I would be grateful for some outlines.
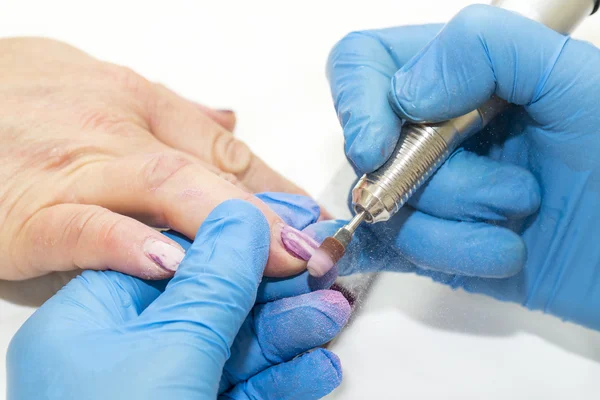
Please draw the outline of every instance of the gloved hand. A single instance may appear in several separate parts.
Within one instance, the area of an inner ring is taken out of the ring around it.
[[[263,214],[247,202],[232,200],[219,205],[204,222],[173,279],[163,288],[165,282],[145,281],[115,272],[84,272],[45,304],[24,324],[11,343],[7,358],[8,382],[8,399],[206,399],[219,397],[225,399],[260,399],[318,398],[328,393],[340,383],[341,369],[337,356],[320,348],[294,359],[294,357],[330,340],[347,321],[350,306],[340,293],[326,290],[298,295],[306,289],[301,279],[295,278],[297,296],[264,302],[265,298],[280,292],[292,293],[289,284],[278,292],[279,281],[263,283],[261,304],[253,305],[269,252],[269,226]],[[299,214],[297,222],[313,222],[311,209]],[[283,196],[275,207],[285,207]]]
[[[328,69],[334,101],[345,134],[347,155],[360,174],[380,167],[393,149],[404,121],[441,121],[467,113],[481,105],[494,94],[519,106],[506,112],[491,126],[458,150],[394,219],[360,231],[339,267],[341,273],[384,270],[422,273],[447,284],[544,311],[600,330],[600,247],[596,243],[600,213],[600,114],[596,106],[600,85],[600,51],[591,44],[568,38],[515,13],[479,4],[465,9],[446,25],[412,26],[348,34],[331,52]],[[331,221],[308,228],[321,238],[330,234],[340,225]]]

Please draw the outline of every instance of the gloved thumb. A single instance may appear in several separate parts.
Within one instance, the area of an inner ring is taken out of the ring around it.
[[[445,120],[465,114],[479,107],[494,94],[510,103],[527,106],[543,102],[537,109],[550,115],[561,101],[560,97],[571,84],[559,75],[572,66],[577,53],[570,47],[582,45],[534,21],[509,11],[486,5],[472,5],[459,12],[426,47],[394,75],[389,96],[391,105],[401,117],[417,122],[427,121],[431,122]]]
[[[181,334],[184,340],[189,341],[190,349],[202,348],[202,364],[196,367],[206,375],[215,375],[202,380],[204,385],[214,385],[205,392],[213,391],[216,395],[223,366],[230,355],[230,347],[241,326],[254,304],[257,290],[268,258],[270,239],[270,229],[264,215],[250,203],[239,200],[230,200],[221,204],[212,211],[201,226],[194,242],[187,252],[174,277],[160,296],[141,314],[139,323],[145,323],[161,326],[161,331],[169,331],[172,337]]]

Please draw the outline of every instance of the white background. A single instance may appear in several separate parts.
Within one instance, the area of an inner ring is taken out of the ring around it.
[[[340,206],[345,200],[344,188],[327,186],[344,161],[340,131],[330,100],[324,69],[327,54],[332,45],[348,31],[405,24],[446,21],[469,1],[436,0],[422,1],[395,0],[247,1],[130,1],[0,0],[0,36],[36,35],[65,40],[99,58],[129,66],[150,79],[164,83],[189,98],[215,107],[235,109],[239,121],[237,133],[268,163],[318,197],[328,190],[340,190]],[[596,398],[600,392],[600,334],[564,323],[555,319],[481,297],[453,291],[414,276],[387,276],[380,280],[359,317],[334,346],[344,363],[345,382],[333,397],[337,399],[457,398],[466,399]],[[39,304],[47,292],[39,287],[60,288],[60,276],[34,283],[0,283],[0,304],[0,358],[4,353],[10,337],[31,311],[18,303]],[[576,35],[600,44],[599,16],[585,22]],[[0,393],[4,393],[4,366],[0,368]]]

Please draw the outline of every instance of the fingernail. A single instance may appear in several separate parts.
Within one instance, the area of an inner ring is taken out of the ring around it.
[[[222,114],[226,114],[229,115],[234,113],[234,111],[230,109],[216,109],[215,111]]]
[[[314,251],[314,252],[312,257],[308,261],[307,265],[307,269],[310,275],[316,277],[320,277],[324,276],[327,272],[331,270],[335,264],[327,252],[318,249]]]
[[[174,246],[159,240],[150,237],[144,244],[144,252],[148,258],[158,266],[168,271],[175,272],[185,255],[184,251]]]
[[[316,241],[304,233],[290,226],[282,224],[278,224],[279,228],[281,231],[281,239],[284,246],[288,253],[297,258],[305,261],[309,260],[319,246]]]

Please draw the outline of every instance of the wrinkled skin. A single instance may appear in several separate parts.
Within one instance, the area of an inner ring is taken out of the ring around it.
[[[148,81],[129,69],[97,60],[64,43],[39,38],[16,38],[0,40],[0,188],[0,279],[23,279],[55,271],[78,269],[114,269],[142,277],[158,279],[171,276],[182,254],[176,244],[144,224],[174,229],[192,239],[203,220],[216,205],[229,198],[247,199],[265,213],[276,239],[280,218],[251,194],[267,190],[300,193],[304,192],[269,168],[231,133],[236,122],[233,112],[219,112],[184,99],[163,86]],[[286,253],[279,241],[273,240],[267,274],[279,277],[300,272],[305,264]],[[171,258],[162,264],[155,262],[166,245]],[[165,244],[149,256],[147,246],[155,240]]]

